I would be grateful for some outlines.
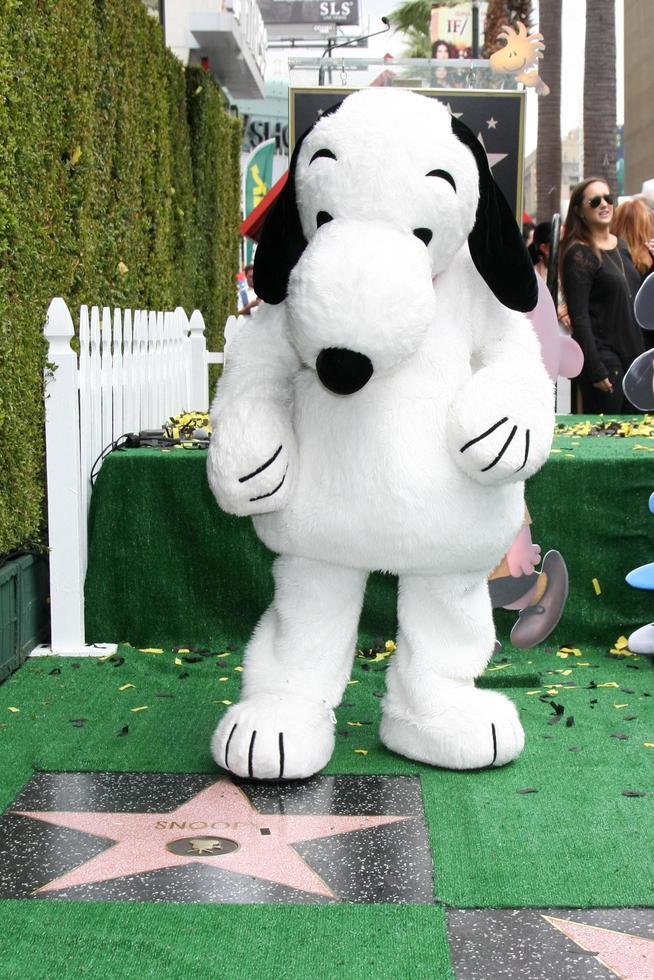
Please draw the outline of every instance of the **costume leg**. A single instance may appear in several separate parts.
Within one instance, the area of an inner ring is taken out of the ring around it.
[[[411,758],[450,769],[468,769],[502,765],[519,756],[524,743],[524,734],[514,705],[500,693],[476,689],[473,682],[483,671],[494,650],[494,630],[488,588],[485,579],[469,576],[428,577],[416,575],[405,575],[400,578],[398,600],[399,630],[397,648],[387,675],[387,687],[380,736],[386,747]]]
[[[335,718],[332,710],[339,702],[350,674],[367,573],[301,558],[282,555],[274,563],[275,596],[272,603],[260,621],[246,649],[244,664],[242,699],[226,713],[213,736],[212,753],[217,763],[238,775],[261,779],[302,778],[312,775],[326,764],[333,751]]]

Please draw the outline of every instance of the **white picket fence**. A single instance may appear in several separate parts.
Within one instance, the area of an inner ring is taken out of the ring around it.
[[[196,309],[188,320],[183,308],[164,312],[114,309],[82,306],[79,317],[79,356],[70,345],[75,333],[72,315],[63,299],[55,297],[49,307],[44,333],[49,345],[45,378],[46,444],[50,570],[51,646],[38,648],[36,654],[98,655],[98,647],[86,646],[84,624],[84,581],[87,564],[87,523],[92,471],[97,473],[104,455],[123,434],[161,428],[168,418],[186,411],[206,411],[209,405],[208,364],[224,362],[224,354],[206,351],[204,318]],[[231,334],[237,318],[230,317],[225,332]]]

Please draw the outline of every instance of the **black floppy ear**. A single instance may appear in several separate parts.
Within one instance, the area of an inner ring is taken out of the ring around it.
[[[469,249],[475,267],[498,300],[508,308],[524,312],[533,310],[538,300],[538,286],[532,262],[513,214],[502,192],[493,179],[484,148],[468,127],[453,115],[451,122],[454,135],[473,152],[479,173],[479,187],[480,195],[475,224],[468,238]]]
[[[301,225],[296,199],[295,176],[298,157],[304,140],[314,127],[316,122],[304,132],[294,148],[285,185],[268,213],[254,257],[253,285],[257,296],[269,304],[278,304],[286,299],[290,274],[307,245]],[[320,118],[330,114],[340,107],[343,100],[340,101],[321,114]]]

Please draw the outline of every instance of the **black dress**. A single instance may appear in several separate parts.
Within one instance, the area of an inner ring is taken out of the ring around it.
[[[626,244],[619,239],[616,249],[601,251],[601,262],[587,245],[577,243],[572,245],[566,254],[563,267],[563,288],[572,325],[573,336],[583,349],[584,365],[579,381],[586,413],[630,414],[636,411],[622,393],[622,378],[635,358],[646,350],[642,334],[633,312],[634,300],[642,279],[632,262]],[[594,382],[609,378],[613,386],[613,393],[605,393],[594,387]]]

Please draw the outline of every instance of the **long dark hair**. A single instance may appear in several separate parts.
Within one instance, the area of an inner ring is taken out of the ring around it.
[[[562,277],[565,256],[572,245],[580,243],[586,245],[601,263],[602,258],[601,251],[594,242],[591,231],[582,216],[582,207],[585,194],[589,185],[597,181],[608,187],[608,183],[604,177],[593,176],[582,181],[574,187],[571,194],[566,219],[563,229],[559,252],[559,266]]]

